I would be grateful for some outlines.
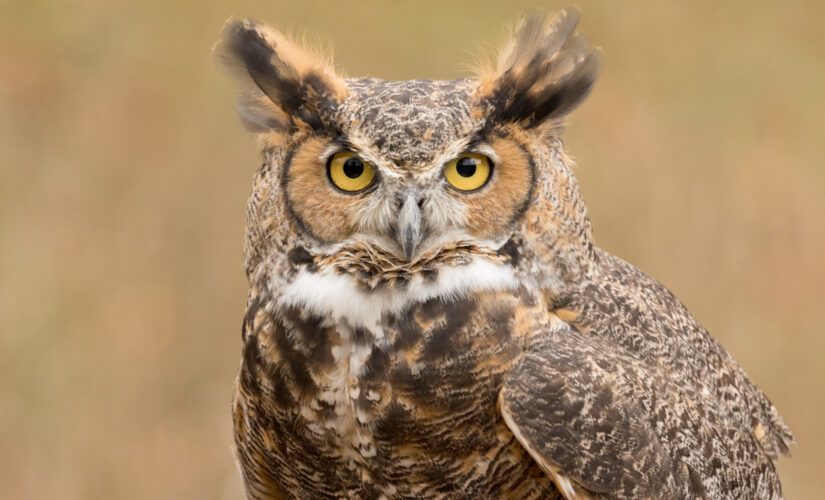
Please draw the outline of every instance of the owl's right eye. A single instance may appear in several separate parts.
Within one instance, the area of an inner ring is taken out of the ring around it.
[[[328,162],[328,175],[332,183],[338,188],[343,191],[351,193],[362,191],[373,183],[375,176],[375,169],[371,164],[365,161],[352,152],[340,152],[333,155]]]

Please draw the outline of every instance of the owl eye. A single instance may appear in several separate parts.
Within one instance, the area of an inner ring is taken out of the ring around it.
[[[490,177],[491,169],[491,162],[486,156],[478,154],[465,154],[449,162],[446,167],[444,173],[446,179],[451,186],[460,191],[473,191],[482,187]]]
[[[360,191],[366,188],[372,184],[375,177],[375,168],[369,163],[364,161],[355,154],[351,152],[340,152],[333,155],[328,163],[328,175],[331,181],[335,186],[343,191],[351,193]]]

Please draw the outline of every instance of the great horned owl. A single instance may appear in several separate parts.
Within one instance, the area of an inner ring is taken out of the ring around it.
[[[264,157],[249,201],[245,255],[250,291],[243,327],[243,355],[233,403],[237,455],[249,498],[781,498],[781,489],[773,461],[793,440],[776,409],[736,363],[666,288],[629,264],[593,245],[590,221],[559,137],[562,119],[588,94],[599,70],[598,56],[575,31],[577,12],[566,11],[552,17],[536,14],[525,19],[496,61],[476,78],[449,81],[346,79],[275,30],[251,20],[230,20],[215,50],[244,87],[238,105],[242,119],[258,137]]]

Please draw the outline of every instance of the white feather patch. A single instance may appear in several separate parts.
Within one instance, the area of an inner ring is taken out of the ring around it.
[[[362,289],[354,278],[331,270],[314,273],[301,270],[293,281],[282,290],[279,301],[285,306],[304,307],[319,315],[329,316],[337,320],[346,319],[352,326],[375,327],[385,313],[398,313],[413,304],[436,298],[457,298],[476,291],[497,290],[512,290],[518,287],[519,281],[509,266],[492,262],[481,257],[468,264],[441,269],[436,280],[426,280],[422,277],[414,277],[404,289],[379,290],[368,292]]]

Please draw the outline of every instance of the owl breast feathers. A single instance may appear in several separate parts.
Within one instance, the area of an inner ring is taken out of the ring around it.
[[[575,30],[578,14],[571,11],[525,18],[495,61],[473,78],[453,81],[346,79],[275,30],[251,20],[229,20],[215,52],[243,87],[237,103],[243,123],[258,136],[264,158],[249,199],[245,255],[250,291],[243,327],[243,353],[233,404],[237,456],[249,498],[781,498],[781,488],[773,462],[793,442],[790,432],[769,400],[667,289],[639,270],[593,245],[589,218],[559,136],[563,118],[587,96],[599,71],[598,55]]]

